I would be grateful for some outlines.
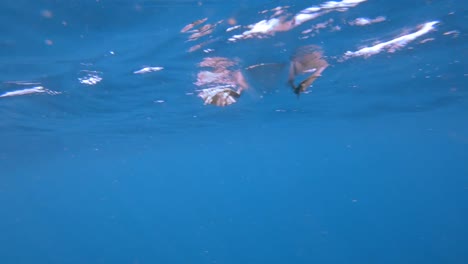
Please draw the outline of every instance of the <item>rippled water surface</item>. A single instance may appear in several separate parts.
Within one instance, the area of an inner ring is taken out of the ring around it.
[[[401,263],[467,263],[468,162],[467,5],[462,1],[413,0],[409,1],[358,0],[326,1],[210,1],[107,0],[59,1],[7,0],[0,2],[0,211],[0,263]]]

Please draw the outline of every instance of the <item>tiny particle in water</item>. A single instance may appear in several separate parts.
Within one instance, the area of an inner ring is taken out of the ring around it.
[[[44,44],[51,46],[49,45],[53,45],[53,41],[48,39],[47,38],[44,42],[46,43]]]
[[[48,10],[42,10],[41,12],[41,16],[45,18],[52,18],[53,16],[53,15],[52,11]]]
[[[166,101],[162,100],[155,100],[154,103],[163,103]]]
[[[237,24],[237,23],[236,19],[232,18],[229,18],[231,19],[227,19],[229,20],[227,21],[229,25],[231,25],[232,26]]]

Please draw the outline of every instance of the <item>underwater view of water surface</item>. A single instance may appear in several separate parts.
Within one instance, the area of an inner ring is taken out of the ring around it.
[[[468,70],[467,2],[455,0],[342,0],[338,1],[260,0],[219,1],[163,0],[3,0],[0,5],[0,264],[162,263],[174,264],[345,263],[468,263]]]

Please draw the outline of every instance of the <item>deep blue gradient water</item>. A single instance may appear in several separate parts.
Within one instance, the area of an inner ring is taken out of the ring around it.
[[[249,1],[69,0],[2,0],[0,7],[0,264],[162,263],[211,263],[224,264],[293,263],[468,263],[468,165],[467,4],[463,1],[422,0],[400,1],[368,0],[354,6],[331,11],[292,29],[257,38],[228,41],[231,36],[247,31],[247,27],[226,31],[231,25],[254,25],[272,14],[260,12],[281,6],[292,16],[306,8],[323,4],[319,1]],[[244,73],[251,87],[236,103],[225,107],[204,104],[197,94],[198,64],[206,57],[224,57],[238,61],[241,69],[260,63],[287,64],[294,49],[309,44],[321,45],[331,64],[306,94],[296,97],[287,85],[287,67],[272,75]],[[346,57],[346,51],[353,52],[414,33],[430,21],[438,21],[434,29],[393,50],[389,48],[368,56]],[[185,26],[204,17],[210,24],[223,20],[212,33],[192,42],[180,31]],[[384,16],[386,21],[359,26],[353,24],[356,18],[373,18]],[[304,31],[321,22],[329,23],[306,38]],[[133,73],[148,66],[164,69],[143,74]],[[212,40],[197,51],[189,52],[190,46]]]

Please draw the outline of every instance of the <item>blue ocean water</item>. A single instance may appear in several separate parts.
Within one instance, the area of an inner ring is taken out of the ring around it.
[[[0,264],[51,263],[227,263],[468,263],[468,165],[467,4],[463,1],[448,0],[442,1],[419,0],[403,1],[364,0],[322,1],[249,1],[69,0],[3,0],[0,5],[0,211]],[[207,104],[196,94],[205,87],[196,86],[201,60],[220,56],[237,62],[250,87],[234,104],[223,107]],[[287,84],[289,61],[296,48],[312,44],[321,46],[330,65],[305,95],[295,96]],[[257,72],[250,71],[247,66],[265,63],[283,65]],[[267,27],[286,13],[290,15],[274,29]],[[187,32],[180,31],[191,22],[194,27]],[[196,31],[209,22],[214,28]],[[199,38],[188,39],[191,33],[203,33]],[[435,23],[431,30],[423,31],[429,22]],[[206,18],[206,22],[194,26],[194,21]],[[249,34],[262,26],[262,33]],[[137,73],[149,66],[154,70]]]

